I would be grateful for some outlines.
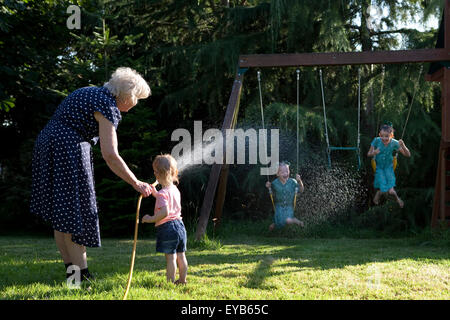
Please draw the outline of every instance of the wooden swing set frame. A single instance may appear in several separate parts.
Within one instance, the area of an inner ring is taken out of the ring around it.
[[[392,51],[346,52],[284,54],[264,54],[240,55],[237,70],[221,129],[224,134],[227,129],[234,129],[236,124],[245,71],[249,68],[317,66],[329,66],[375,64],[425,63],[430,62],[436,64],[443,62],[450,62],[450,0],[445,0],[445,6],[443,19],[440,30],[443,35],[442,43],[433,49],[404,50]],[[442,116],[441,137],[432,214],[432,228],[442,225],[450,226],[450,79],[450,70],[448,66],[438,65],[439,69],[425,75],[425,81],[436,81],[441,83],[441,98]],[[230,167],[226,164],[213,164],[204,197],[196,232],[196,240],[201,239],[205,233],[213,205],[215,194],[215,216],[213,220],[215,228],[220,222],[226,193],[227,179]]]

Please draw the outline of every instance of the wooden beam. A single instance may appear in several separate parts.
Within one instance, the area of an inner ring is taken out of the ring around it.
[[[196,232],[196,240],[200,240],[205,233],[211,211],[220,173],[221,173],[223,164],[213,164],[210,175],[201,210]],[[226,111],[222,127],[223,136],[225,136],[226,129],[230,129],[233,124],[235,116],[235,111],[239,103],[243,79],[243,73],[238,72],[235,78]]]
[[[345,65],[372,64],[414,63],[425,62],[450,61],[450,53],[448,49],[425,49],[409,50],[387,51],[344,52],[334,53],[335,52],[325,53],[310,53],[288,54],[267,54],[241,55],[239,58],[239,65],[241,68],[258,67],[285,67],[308,66],[322,66]]]

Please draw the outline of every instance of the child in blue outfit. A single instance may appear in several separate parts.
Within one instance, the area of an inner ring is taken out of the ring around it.
[[[300,175],[296,174],[296,179],[289,178],[290,171],[288,163],[280,163],[277,174],[278,178],[271,183],[267,180],[266,187],[270,190],[273,188],[275,199],[275,204],[274,202],[275,209],[274,222],[268,227],[271,232],[275,227],[280,228],[284,227],[287,224],[296,224],[302,226],[304,226],[303,222],[294,217],[294,211],[293,204],[296,192],[304,192],[304,186],[302,181]]]
[[[379,190],[377,191],[373,200],[376,205],[379,204],[380,196],[387,193],[393,196],[401,208],[403,208],[404,204],[402,200],[398,196],[394,188],[396,184],[396,181],[393,164],[393,152],[397,151],[407,157],[411,156],[410,152],[403,141],[404,140],[397,140],[393,139],[394,135],[394,129],[390,123],[386,123],[380,127],[379,137],[373,140],[367,155],[370,157],[375,157],[376,165],[374,184],[374,188]]]

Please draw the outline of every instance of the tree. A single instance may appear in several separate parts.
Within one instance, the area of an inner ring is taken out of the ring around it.
[[[423,19],[442,13],[442,0],[309,1],[305,0],[242,1],[200,0],[174,1],[88,0],[75,2],[82,9],[81,30],[68,30],[66,26],[68,1],[3,1],[0,5],[0,76],[0,132],[9,138],[1,140],[2,150],[9,150],[0,155],[2,213],[11,214],[11,220],[19,221],[17,211],[24,215],[28,212],[27,202],[17,210],[15,206],[29,192],[31,155],[34,139],[63,98],[78,87],[103,84],[116,67],[127,65],[139,71],[152,86],[152,96],[125,117],[119,128],[119,150],[138,176],[152,178],[149,157],[161,152],[170,152],[173,142],[169,140],[170,132],[177,128],[191,128],[194,120],[202,119],[204,128],[220,127],[236,71],[239,54],[380,50],[389,50],[400,45],[406,48],[434,47],[435,32],[420,32],[403,28],[395,29],[396,23],[416,14]],[[404,123],[405,115],[413,96],[414,81],[419,73],[419,65],[398,66],[385,66],[384,79],[381,66],[361,66],[365,130],[362,139],[363,153],[373,137],[379,112],[394,123],[399,132]],[[413,159],[401,162],[401,184],[413,187],[430,186],[435,172],[435,140],[439,135],[439,91],[435,84],[426,83],[421,79],[407,133],[407,139],[413,151]],[[337,145],[353,144],[356,128],[356,111],[357,67],[329,67],[323,69],[328,113],[330,138]],[[264,102],[267,107],[267,119],[287,133],[296,132],[291,110],[296,95],[295,68],[263,70]],[[314,151],[324,147],[320,89],[317,68],[301,68],[300,99],[305,131],[304,139]],[[135,200],[135,194],[105,167],[96,148],[95,168],[99,208],[109,217],[132,220],[133,212],[125,213]],[[260,122],[256,74],[252,70],[246,73],[239,118],[246,125]],[[190,213],[194,216],[201,203],[208,167],[195,177],[184,178],[186,186],[180,185]],[[390,12],[379,20],[386,29],[368,28],[370,3]],[[241,184],[235,184],[247,192],[265,196],[257,175]],[[236,187],[236,193],[229,193],[230,200],[237,198],[242,189]],[[116,232],[121,231],[112,222],[106,229]],[[229,181],[242,181],[242,171]],[[257,209],[264,210],[264,201],[256,201]],[[419,165],[421,170],[413,176],[409,174]],[[403,35],[401,44],[395,35]]]

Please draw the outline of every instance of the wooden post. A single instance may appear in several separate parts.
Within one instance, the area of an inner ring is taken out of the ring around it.
[[[440,219],[441,221],[445,221],[446,205],[446,196],[445,198],[446,192],[446,150],[445,148],[441,146],[440,158],[439,160],[441,164],[440,169],[439,176],[440,174],[440,183],[438,187],[440,189],[435,191],[436,193],[436,191],[440,193],[439,213]]]
[[[441,121],[442,135],[442,140],[445,142],[450,142],[450,69],[443,67],[443,78],[441,83],[442,107],[442,117]]]
[[[440,213],[440,207],[441,205],[440,200],[440,196],[441,174],[442,163],[441,159],[443,158],[442,155],[443,151],[442,146],[440,146],[438,160],[437,175],[436,173],[435,191],[433,201],[432,217],[431,226],[433,228],[437,227]]]
[[[222,167],[216,199],[215,213],[214,222],[214,229],[218,228],[220,225],[223,208],[224,203],[226,194],[227,180],[229,172],[229,165],[225,163]],[[239,100],[234,112],[232,124],[230,129],[234,129],[236,127],[238,112],[239,114]]]
[[[445,67],[442,67],[432,74],[426,77],[426,81],[440,81],[441,83],[441,139],[438,157],[438,164],[436,176],[435,191],[433,202],[433,206],[431,226],[434,228],[438,226],[440,221],[445,223],[448,207],[446,202],[450,201],[449,193],[445,190],[449,186],[447,176],[447,162],[446,158],[450,145],[450,70]],[[450,55],[450,0],[446,0],[445,3],[443,29],[444,37],[444,50]]]
[[[445,2],[444,17],[443,16],[444,22],[444,49],[446,50],[447,54],[449,54],[450,48],[450,0],[446,0]]]
[[[201,210],[196,232],[196,240],[200,240],[205,233],[211,211],[220,173],[228,175],[228,170],[222,171],[223,164],[214,164],[211,169],[211,171]],[[225,138],[225,131],[232,127],[236,114],[236,108],[238,107],[239,103],[243,79],[243,73],[238,71],[235,78],[226,111],[222,127],[222,133]],[[225,155],[222,159],[226,159]]]
[[[442,98],[443,96],[442,105],[442,139],[445,143],[450,141],[450,71],[448,68],[444,67],[442,86]],[[448,55],[450,55],[450,0],[445,0],[444,18],[444,48]]]

